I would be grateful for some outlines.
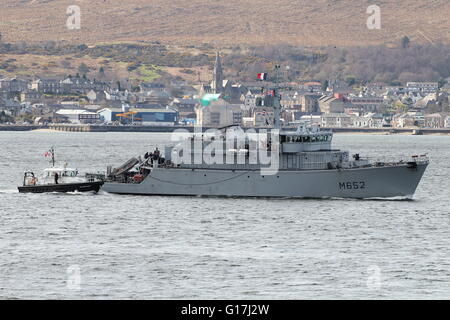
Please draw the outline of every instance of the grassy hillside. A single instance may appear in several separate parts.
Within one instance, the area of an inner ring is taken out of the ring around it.
[[[448,0],[313,0],[276,0],[272,1],[262,0],[126,0],[0,0],[0,30],[4,41],[12,42],[23,41],[45,41],[49,40],[91,44],[139,41],[159,41],[172,44],[193,45],[208,43],[218,47],[239,44],[257,45],[267,43],[286,42],[294,45],[311,46],[357,46],[396,43],[405,35],[417,43],[450,43],[450,23],[448,19],[450,5]],[[366,10],[371,3],[381,6],[382,30],[369,30],[366,26],[367,15]],[[66,10],[69,5],[78,5],[81,9],[81,30],[68,30],[66,26]]]
[[[434,81],[450,78],[450,44],[422,45],[413,43],[407,47],[390,48],[384,45],[377,46],[340,48],[333,46],[313,49],[283,44],[248,47],[235,47],[222,49],[223,64],[227,78],[243,81],[253,81],[258,72],[268,72],[273,75],[274,66],[279,63],[282,67],[281,77],[284,81],[342,79],[352,78],[360,82],[377,81],[385,82]],[[142,81],[162,80],[170,78],[181,78],[191,83],[207,82],[211,80],[211,72],[216,53],[213,47],[194,48],[156,44],[124,44],[87,46],[45,42],[26,45],[19,43],[0,43],[0,76],[17,76],[28,77],[43,76],[47,77],[83,74],[95,79],[131,81],[135,83]]]

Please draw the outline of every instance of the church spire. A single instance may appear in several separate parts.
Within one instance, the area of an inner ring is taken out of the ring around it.
[[[220,53],[221,52],[217,51],[213,75],[212,88],[214,93],[219,93],[222,91],[223,83],[223,75],[221,63]]]

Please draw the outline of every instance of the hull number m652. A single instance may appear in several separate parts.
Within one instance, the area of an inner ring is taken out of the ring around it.
[[[339,182],[339,189],[342,190],[350,190],[365,189],[366,185],[364,181],[350,181],[346,182]]]

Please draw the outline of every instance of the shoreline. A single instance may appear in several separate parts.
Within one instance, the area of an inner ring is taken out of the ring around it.
[[[186,130],[189,132],[194,132],[194,127],[190,126],[116,126],[94,125],[82,125],[60,124],[53,124],[49,125],[0,125],[0,131],[14,131],[51,132],[142,132],[165,133],[171,133],[176,130]],[[337,134],[361,134],[384,135],[450,135],[450,128],[350,128],[352,127],[341,128],[337,127],[331,128],[322,127],[323,130],[330,130]],[[271,128],[256,128],[244,127],[243,130],[252,129],[256,130],[269,129]],[[210,129],[218,129],[216,128],[204,127],[203,131]],[[296,130],[293,127],[288,129]]]

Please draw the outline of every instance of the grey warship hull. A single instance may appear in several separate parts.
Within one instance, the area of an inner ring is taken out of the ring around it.
[[[259,170],[198,169],[178,168],[157,168],[140,183],[105,182],[101,190],[111,193],[122,194],[149,195],[211,196],[242,197],[278,197],[301,198],[357,198],[361,199],[374,198],[412,198],[428,164],[424,163],[411,164],[404,163],[400,164],[377,167],[376,166],[344,169],[314,170],[281,170],[275,175],[262,175]]]

